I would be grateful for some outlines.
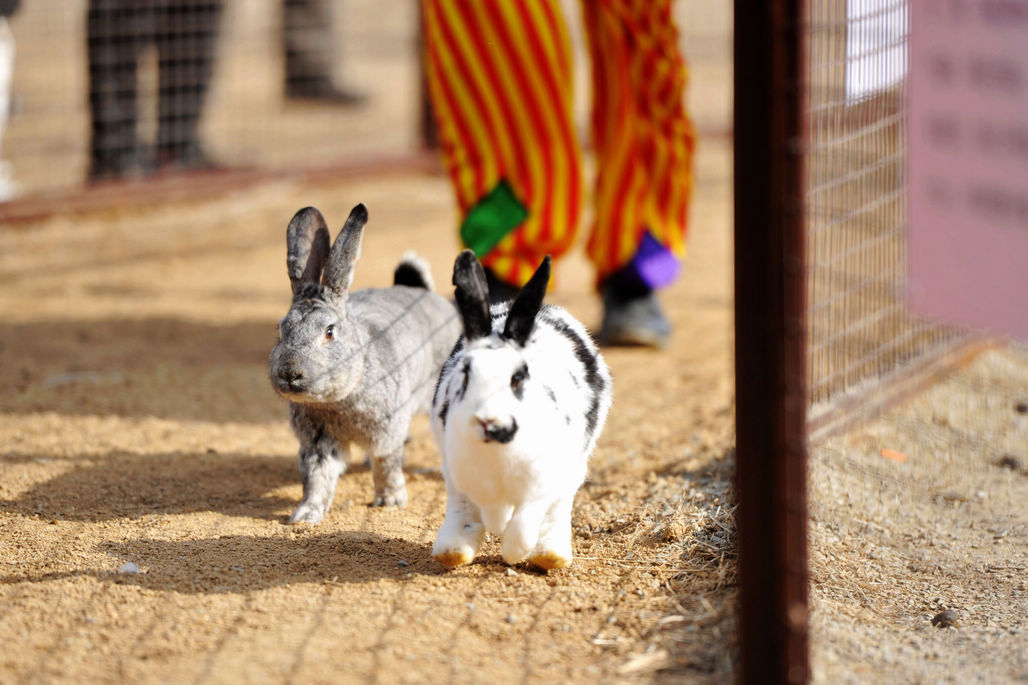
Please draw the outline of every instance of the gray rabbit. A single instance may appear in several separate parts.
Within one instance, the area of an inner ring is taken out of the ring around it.
[[[329,232],[322,214],[311,206],[298,211],[287,228],[287,266],[293,294],[292,306],[279,325],[279,339],[270,356],[270,379],[275,390],[289,401],[291,425],[300,443],[299,468],[303,484],[303,498],[288,522],[320,523],[330,508],[339,476],[344,473],[350,442],[368,450],[375,489],[374,506],[407,504],[407,495],[402,470],[404,446],[413,414],[428,412],[440,369],[460,334],[461,326],[454,304],[433,292],[428,266],[413,254],[405,255],[395,270],[393,287],[350,292],[368,213],[363,204],[355,206],[331,249]]]

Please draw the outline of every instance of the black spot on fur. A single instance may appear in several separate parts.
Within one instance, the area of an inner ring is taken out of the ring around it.
[[[554,404],[557,404],[557,401],[555,393],[551,387],[544,385],[543,388],[547,395]]]
[[[571,421],[570,417],[569,415],[565,415],[565,419],[566,425],[570,425]]]
[[[399,263],[394,272],[394,285],[428,289],[428,284],[420,268],[410,262],[405,262]]]
[[[448,398],[443,404],[438,414],[438,416],[442,423],[443,427],[447,426],[446,425],[450,403]]]
[[[588,408],[586,414],[586,427],[587,441],[594,434],[599,417],[600,397],[606,384],[599,372],[599,365],[594,353],[590,351],[582,337],[564,321],[552,316],[546,316],[550,313],[544,308],[543,313],[543,320],[572,343],[574,354],[584,368],[585,374],[585,380],[590,392]]]
[[[516,419],[512,419],[512,423],[509,427],[505,426],[491,426],[485,430],[485,436],[487,442],[495,441],[504,444],[508,443],[512,440],[518,429],[518,425]]]
[[[445,392],[443,387],[443,382],[448,379],[452,370],[461,358],[459,353],[465,343],[465,339],[462,334],[458,339],[442,367],[435,388],[433,395],[433,406],[439,402],[440,397],[440,393]]]
[[[470,363],[466,360],[462,368],[462,372],[463,376],[461,385],[456,396],[458,400],[463,400],[468,386],[470,373]]]
[[[463,348],[465,344],[465,338],[462,334],[458,339],[442,367],[440,374],[440,381],[444,378],[448,376],[450,372],[462,358],[460,352]]]

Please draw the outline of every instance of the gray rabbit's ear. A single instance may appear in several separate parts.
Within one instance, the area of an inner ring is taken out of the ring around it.
[[[489,336],[491,332],[491,320],[488,301],[488,287],[485,274],[473,251],[465,249],[454,262],[453,283],[456,287],[455,299],[463,321],[465,334],[469,341]]]
[[[324,271],[323,284],[337,295],[344,296],[348,291],[354,279],[354,267],[360,256],[363,232],[368,216],[367,208],[362,204],[358,204],[352,210],[343,227],[333,245]]]
[[[306,285],[319,282],[329,252],[330,236],[327,225],[321,213],[315,207],[305,207],[297,212],[291,220],[287,229],[287,269],[294,295]]]
[[[503,337],[514,341],[521,346],[525,345],[533,330],[536,317],[541,307],[550,278],[551,266],[551,257],[547,255],[531,278],[521,290],[511,305],[505,324]]]

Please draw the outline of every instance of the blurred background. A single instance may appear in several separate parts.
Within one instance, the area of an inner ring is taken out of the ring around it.
[[[196,169],[261,170],[333,168],[371,159],[401,158],[419,153],[424,143],[418,3],[413,0],[243,0],[134,3],[137,8],[163,4],[176,8],[163,14],[143,9],[126,12],[119,8],[133,3],[73,0],[59,3],[22,2],[8,19],[15,50],[9,96],[10,115],[0,146],[11,186],[6,199],[78,189],[84,182]],[[703,83],[703,89],[689,88],[690,110],[702,135],[729,133],[731,114],[731,3],[682,0],[674,5],[694,83]],[[584,52],[578,2],[562,0],[576,48],[576,107],[584,134],[588,107],[588,64]],[[198,145],[203,157],[175,165],[155,158],[159,136],[165,147]],[[137,87],[137,116],[124,112],[127,88]],[[133,163],[116,160],[134,140],[141,149]],[[113,120],[107,130],[97,132],[94,120]],[[128,173],[112,173],[103,167],[129,166]],[[336,92],[318,93],[324,82]],[[100,156],[101,167],[95,171],[91,159]],[[162,87],[161,68],[171,73]],[[198,119],[193,131],[190,109]]]

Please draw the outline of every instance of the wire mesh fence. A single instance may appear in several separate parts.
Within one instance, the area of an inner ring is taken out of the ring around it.
[[[7,19],[13,49],[10,116],[0,147],[14,191],[2,199],[75,187],[86,181],[152,177],[176,171],[217,168],[236,169],[332,165],[369,155],[403,155],[418,148],[421,97],[417,2],[343,2],[336,0],[73,0],[60,3],[21,3]]]
[[[809,4],[809,51],[808,254],[808,392],[812,423],[838,407],[840,399],[859,392],[890,374],[937,355],[968,338],[966,333],[913,316],[904,304],[907,269],[906,237],[905,132],[905,89],[909,4],[907,0],[812,0]]]

